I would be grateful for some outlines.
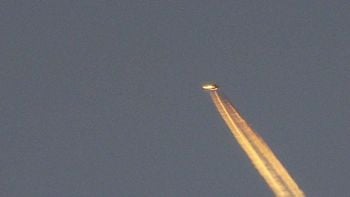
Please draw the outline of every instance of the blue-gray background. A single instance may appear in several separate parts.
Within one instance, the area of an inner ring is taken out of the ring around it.
[[[216,81],[226,96],[231,99],[257,131],[263,136],[309,196],[349,196],[350,164],[349,149],[350,107],[350,49],[349,2],[323,1],[193,1],[92,1],[4,1],[0,7],[1,32],[0,57],[0,118],[1,122],[0,153],[0,196],[83,196],[273,196],[270,191],[248,160],[217,113],[208,95],[200,89],[203,82]]]

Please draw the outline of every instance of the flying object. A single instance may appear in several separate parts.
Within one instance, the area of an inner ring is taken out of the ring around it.
[[[206,84],[201,87],[205,90],[212,91],[218,90],[216,89],[220,88],[214,83],[209,83],[211,84]]]

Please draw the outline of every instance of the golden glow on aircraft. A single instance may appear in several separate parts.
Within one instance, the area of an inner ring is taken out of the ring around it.
[[[203,85],[203,90],[209,90],[210,95],[217,109],[232,133],[253,164],[263,178],[277,197],[303,197],[304,193],[290,175],[263,139],[251,128],[247,122],[239,113],[231,103],[216,91],[219,87],[214,84]]]
[[[218,90],[218,86],[216,84],[212,83],[213,84],[206,84],[201,87],[205,90],[213,91]]]

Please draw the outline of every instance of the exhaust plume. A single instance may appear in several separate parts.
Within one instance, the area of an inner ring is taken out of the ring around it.
[[[203,89],[209,91],[211,97],[217,109],[232,133],[253,164],[254,166],[266,182],[270,188],[277,197],[304,197],[304,193],[290,175],[269,147],[262,137],[257,134],[249,125],[246,120],[242,117],[234,106],[218,92],[218,86],[214,84],[208,84],[203,86]]]

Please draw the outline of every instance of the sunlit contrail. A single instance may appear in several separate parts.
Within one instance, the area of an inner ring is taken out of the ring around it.
[[[218,86],[214,84],[203,85],[203,89],[208,90],[214,103],[220,114],[224,120],[242,148],[246,153],[257,170],[267,183],[276,196],[281,197],[303,197],[304,195],[303,191],[298,186],[269,147],[261,137],[256,133],[254,131],[244,119],[230,102],[217,92]]]

